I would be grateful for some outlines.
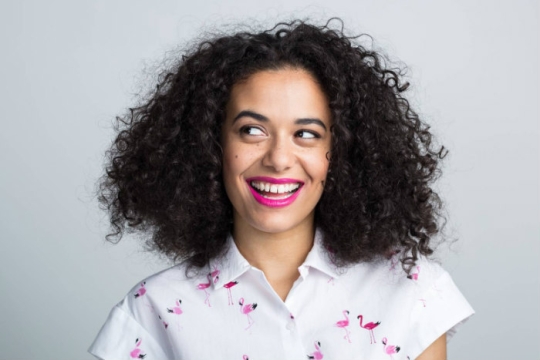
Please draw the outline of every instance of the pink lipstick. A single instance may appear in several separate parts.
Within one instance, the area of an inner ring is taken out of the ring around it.
[[[263,177],[253,177],[246,180],[249,188],[256,201],[265,206],[272,207],[282,207],[287,206],[294,202],[298,196],[304,184],[302,181],[296,179]]]

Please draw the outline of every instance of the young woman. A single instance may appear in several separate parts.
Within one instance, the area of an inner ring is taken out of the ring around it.
[[[441,201],[430,185],[440,173],[438,167],[445,148],[434,150],[429,129],[409,107],[398,72],[385,68],[382,56],[359,45],[338,30],[296,21],[259,33],[240,33],[208,39],[187,53],[162,78],[149,99],[122,118],[118,135],[109,153],[110,162],[101,184],[101,201],[109,211],[114,231],[111,236],[118,238],[130,230],[148,233],[151,247],[182,263],[140,281],[113,309],[89,351],[101,359],[431,359],[446,359],[446,344],[458,325],[474,313],[445,270],[427,257],[433,253],[431,238],[440,231]]]

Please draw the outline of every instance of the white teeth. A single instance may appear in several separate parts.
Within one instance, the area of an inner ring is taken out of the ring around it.
[[[261,191],[268,192],[276,194],[282,194],[291,192],[300,187],[300,183],[281,184],[280,185],[268,183],[264,182],[252,181],[251,186]]]

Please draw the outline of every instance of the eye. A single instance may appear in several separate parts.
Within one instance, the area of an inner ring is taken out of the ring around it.
[[[264,132],[259,128],[251,126],[245,126],[240,129],[240,133],[248,135],[256,136],[260,136],[264,135]]]
[[[296,135],[304,139],[309,139],[320,138],[320,135],[311,131],[301,130],[297,132]]]

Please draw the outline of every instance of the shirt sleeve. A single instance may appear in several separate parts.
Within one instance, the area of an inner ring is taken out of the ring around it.
[[[412,338],[410,352],[411,358],[415,358],[419,355],[436,340],[446,332],[447,343],[453,337],[459,327],[472,316],[475,312],[459,290],[447,272],[443,271],[442,273],[423,294],[412,311],[411,316],[412,329],[411,334]]]
[[[96,338],[88,350],[89,353],[102,360],[143,359],[169,359],[159,344],[148,331],[143,328],[136,320],[117,305],[111,311],[105,323],[102,327]]]

